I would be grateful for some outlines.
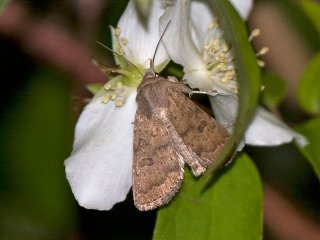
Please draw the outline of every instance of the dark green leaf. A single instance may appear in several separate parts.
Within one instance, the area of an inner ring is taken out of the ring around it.
[[[211,172],[227,160],[230,159],[230,155],[234,152],[243,136],[247,126],[252,117],[256,107],[260,90],[260,70],[257,64],[256,57],[251,45],[248,40],[248,36],[245,24],[240,17],[227,0],[210,0],[209,3],[215,11],[222,29],[227,40],[231,44],[235,58],[237,73],[237,79],[240,87],[238,116],[235,125],[233,134],[229,141],[225,147],[223,152],[217,161],[214,162],[213,166],[209,169],[208,173]]]
[[[299,103],[303,109],[309,113],[314,114],[319,114],[320,112],[320,83],[319,79],[320,73],[320,53],[319,53],[312,59],[306,68],[300,80],[298,88],[298,99]]]
[[[277,9],[281,10],[280,14],[283,16],[285,21],[286,21],[287,27],[291,28],[296,33],[302,48],[303,46],[307,49],[311,50],[311,52],[316,52],[320,50],[320,44],[319,46],[320,36],[316,28],[301,6],[300,4],[303,0],[298,1],[286,0],[269,0],[268,2],[274,4]]]
[[[317,2],[313,0],[303,0],[299,2],[303,8],[305,12],[309,17],[320,34],[320,6],[319,2]]]
[[[70,152],[72,134],[71,127],[71,120],[69,88],[66,79],[46,71],[40,71],[31,77],[26,88],[18,91],[17,96],[1,119],[0,124],[1,139],[0,144],[0,150],[2,166],[2,171],[8,175],[5,189],[0,189],[0,205],[1,209],[0,228],[0,239],[31,239],[35,240],[46,239],[50,240],[59,239],[65,239],[73,229],[75,222],[74,201],[65,177],[63,162]]]
[[[286,92],[286,83],[283,79],[276,75],[268,73],[264,73],[262,76],[262,84],[264,87],[261,95],[261,99],[264,104],[268,107],[270,108],[274,108],[278,106],[278,105],[284,97]]]
[[[231,240],[229,239],[245,240],[262,239],[262,195],[260,179],[256,168],[248,156],[243,154],[234,161],[233,164],[226,167],[217,172],[212,180],[214,181],[212,187],[202,193],[203,185],[193,177],[189,171],[185,171],[185,180],[181,190],[169,205],[159,210],[154,235],[154,240],[182,240],[194,239],[203,240]]]
[[[319,181],[320,179],[320,150],[319,146],[320,138],[320,118],[315,118],[297,127],[296,130],[300,132],[302,134],[307,137],[309,143],[306,147],[302,148],[300,148],[301,151],[309,161],[318,177]]]

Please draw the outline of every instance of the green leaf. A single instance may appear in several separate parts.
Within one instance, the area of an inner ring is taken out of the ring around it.
[[[265,72],[262,76],[262,83],[264,87],[261,95],[261,99],[264,104],[269,108],[273,108],[277,107],[284,97],[286,92],[286,81],[274,74],[269,73]]]
[[[89,84],[86,86],[89,91],[94,95],[98,93],[100,91],[104,84],[100,83],[91,83],[93,84]]]
[[[144,17],[145,18],[149,16],[149,14],[152,2],[151,0],[135,0],[135,5],[140,15]]]
[[[320,138],[320,118],[318,117],[313,119],[312,119],[305,123],[297,127],[296,126],[296,130],[302,134],[308,139],[309,143],[308,145],[303,148],[300,148],[301,151],[308,160],[312,166],[320,181],[320,150],[319,146]]]
[[[319,79],[320,73],[320,53],[319,53],[310,61],[302,75],[302,76],[299,82],[298,89],[298,100],[301,107],[307,112],[313,114],[319,114],[320,112],[320,83]]]
[[[299,47],[305,48],[309,50],[314,53],[320,50],[319,40],[320,42],[320,36],[316,28],[312,22],[310,18],[303,9],[300,3],[304,0],[295,1],[289,0],[271,0],[267,1],[274,5],[279,10],[281,10],[281,14],[286,22],[288,27],[292,29],[300,40],[299,43],[302,45]]]
[[[301,0],[300,3],[303,9],[313,23],[320,35],[320,4],[313,0],[314,1],[308,0]]]
[[[247,126],[256,108],[257,103],[261,87],[260,84],[260,68],[258,67],[256,57],[251,45],[248,40],[248,36],[246,26],[240,17],[230,4],[228,0],[210,0],[209,3],[215,11],[222,29],[227,40],[231,44],[237,66],[236,65],[237,73],[237,79],[240,87],[238,116],[235,124],[233,133],[222,153],[207,172],[210,173],[229,159],[231,158],[231,154],[237,149],[238,144],[242,139]]]
[[[247,155],[242,154],[232,164],[220,170],[215,176],[213,180],[214,182],[211,188],[202,193],[203,185],[191,175],[189,170],[185,172],[185,180],[180,191],[170,204],[160,209],[158,215],[156,226],[154,232],[154,240],[186,240],[190,239],[205,240],[228,240],[233,239],[242,240],[247,240],[262,239],[262,199],[261,182],[256,167]]]
[[[65,78],[47,71],[40,71],[31,76],[25,89],[16,90],[17,94],[15,98],[7,109],[6,113],[1,116],[0,127],[1,136],[6,136],[0,140],[0,155],[2,172],[7,175],[6,188],[0,190],[0,206],[1,210],[0,227],[0,239],[30,239],[34,240],[46,239],[50,240],[65,239],[75,227],[75,202],[65,177],[63,161],[70,152],[72,135],[71,124],[71,105],[69,91],[69,87]]]

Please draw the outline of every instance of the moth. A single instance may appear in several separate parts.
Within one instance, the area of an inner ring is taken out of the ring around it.
[[[135,206],[142,211],[152,210],[169,202],[178,191],[183,180],[184,166],[186,164],[190,167],[194,176],[200,176],[206,169],[219,155],[229,137],[227,130],[201,109],[188,97],[192,95],[193,90],[173,77],[164,78],[158,75],[150,68],[145,74],[142,82],[138,88],[136,99],[137,105],[137,110],[134,123],[134,135],[133,184],[132,188]]]

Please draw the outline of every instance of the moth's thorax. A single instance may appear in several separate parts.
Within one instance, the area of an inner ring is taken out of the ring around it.
[[[165,79],[154,72],[155,71],[151,69],[147,69],[149,70],[146,70],[145,74],[141,83],[138,88],[138,92],[147,85],[155,83],[159,81],[161,81],[165,80]]]

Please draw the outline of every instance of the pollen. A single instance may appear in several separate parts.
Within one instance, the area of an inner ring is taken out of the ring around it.
[[[117,94],[114,92],[113,91],[110,95],[110,99],[113,100],[115,100],[117,98]]]
[[[238,88],[236,78],[234,57],[233,56],[232,49],[225,39],[217,21],[214,21],[208,25],[208,28],[203,47],[202,57],[205,64],[208,74],[213,85],[217,85],[227,91],[234,93],[238,93]]]
[[[251,41],[255,38],[259,36],[261,32],[259,28],[255,28],[257,29],[254,29],[251,33],[249,37],[249,41]]]
[[[121,31],[119,27],[117,27],[114,32],[115,36],[118,36],[116,37],[120,36]]]
[[[217,22],[214,21],[214,22],[209,23],[208,28],[208,30],[210,30],[216,27],[217,23]]]
[[[116,53],[121,56],[125,55],[124,54],[124,51],[122,47],[118,47],[116,50]]]
[[[110,98],[110,96],[109,95],[105,95],[104,97],[103,95],[102,102],[106,104],[109,102]]]
[[[268,53],[269,52],[269,48],[267,47],[263,47],[257,54],[256,52],[256,56],[262,56]]]
[[[128,42],[127,38],[123,37],[121,37],[120,40],[121,44],[125,46],[125,44],[126,46]]]
[[[110,90],[112,86],[108,81],[104,86],[105,91],[106,90]]]
[[[115,106],[118,107],[120,107],[124,105],[124,103],[123,99],[117,99],[115,102]]]
[[[120,107],[124,105],[127,98],[132,90],[133,89],[123,83],[123,78],[118,75],[106,83],[103,88],[104,92],[105,92],[101,99],[102,104],[107,104],[111,102],[117,107]]]
[[[116,87],[119,89],[123,88],[123,84],[120,80],[118,83],[117,81]]]

